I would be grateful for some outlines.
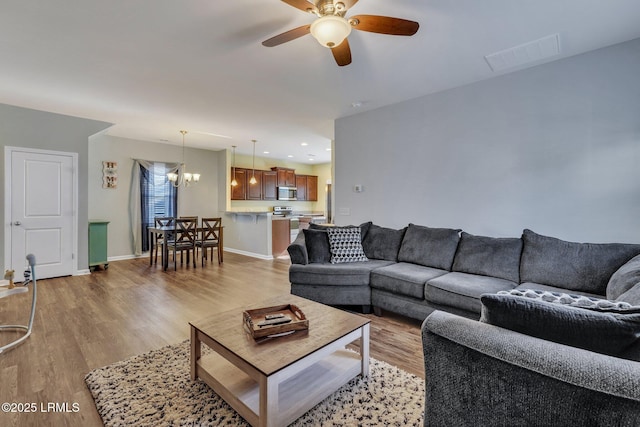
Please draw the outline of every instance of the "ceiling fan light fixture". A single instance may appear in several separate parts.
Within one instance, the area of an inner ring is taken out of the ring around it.
[[[313,37],[323,46],[329,48],[337,47],[347,38],[350,33],[352,28],[347,19],[336,15],[326,15],[315,20],[310,27],[310,31]]]

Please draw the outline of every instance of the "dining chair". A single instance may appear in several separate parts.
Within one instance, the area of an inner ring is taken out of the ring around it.
[[[222,250],[222,232],[221,217],[216,218],[202,218],[202,224],[200,238],[195,244],[201,249],[201,262],[204,267],[204,260],[208,259],[207,254],[208,250],[210,249],[212,260],[214,247],[218,249],[218,264],[223,263]]]
[[[26,332],[23,335],[0,347],[0,354],[18,345],[26,340],[31,335],[35,312],[37,296],[37,287],[35,271],[36,260],[34,254],[30,254],[26,256],[30,268],[24,272],[24,276],[25,280],[21,283],[10,289],[0,288],[0,299],[17,294],[28,292],[28,284],[32,282],[32,297],[29,321],[27,325],[0,325],[0,331],[13,331],[17,330]]]
[[[181,265],[184,261],[184,252],[187,251],[187,265],[190,261],[191,256],[193,256],[193,266],[196,267],[196,253],[197,221],[192,218],[178,218],[174,220],[174,236],[173,240],[168,242],[167,245],[168,249],[173,252],[174,258],[174,270],[177,270],[177,253],[179,250]]]
[[[160,234],[154,234],[155,238],[154,248],[155,252],[154,257],[154,263],[157,264],[158,249],[164,245],[166,240],[171,240],[172,236],[169,234],[162,235]],[[154,223],[155,227],[169,227],[173,226],[174,217],[154,217]],[[162,254],[164,254],[164,248],[163,248]],[[162,259],[163,263],[164,266],[164,259]]]

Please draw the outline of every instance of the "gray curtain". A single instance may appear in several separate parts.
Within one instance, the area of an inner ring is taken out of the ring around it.
[[[133,166],[130,192],[129,211],[132,242],[133,251],[136,256],[141,256],[143,252],[142,211],[140,170],[144,170],[148,171],[151,177],[153,173],[153,161],[137,159],[133,159]],[[179,163],[165,163],[166,172],[177,172],[180,165]]]

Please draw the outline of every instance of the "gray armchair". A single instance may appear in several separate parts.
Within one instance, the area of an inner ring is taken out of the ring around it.
[[[640,362],[617,358],[536,338],[441,311],[436,311],[424,320],[422,328],[426,384],[425,409],[425,426],[640,426]]]

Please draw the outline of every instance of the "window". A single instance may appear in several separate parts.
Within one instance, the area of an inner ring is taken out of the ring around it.
[[[150,168],[145,168],[141,163],[140,168],[140,186],[141,206],[142,222],[141,220],[142,232],[142,251],[149,251],[149,233],[148,228],[154,225],[155,221],[155,217],[175,217],[177,210],[177,188],[172,185],[166,177],[166,173],[169,171],[165,163],[155,162],[151,162]]]

